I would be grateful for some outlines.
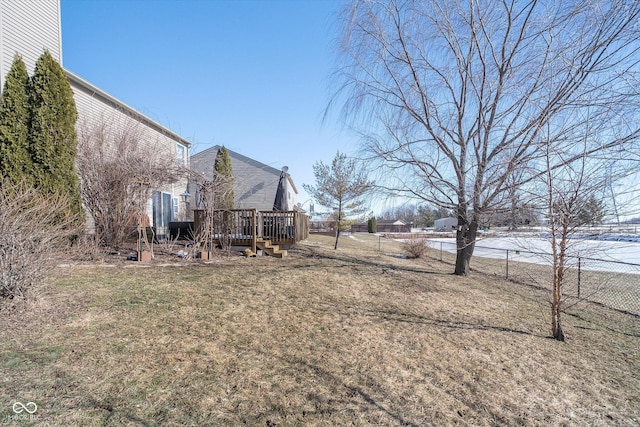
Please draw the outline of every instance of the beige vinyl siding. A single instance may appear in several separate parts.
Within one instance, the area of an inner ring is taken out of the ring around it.
[[[176,159],[176,148],[178,144],[184,147],[186,167],[188,164],[188,153],[190,142],[143,115],[72,73],[66,71],[73,91],[78,113],[77,130],[79,136],[83,131],[83,127],[89,128],[106,124],[113,135],[123,132],[132,132],[150,153],[158,153],[170,159]],[[170,194],[172,198],[177,198],[179,211],[184,212],[185,206],[179,195],[187,189],[187,180],[186,176],[176,182],[153,190]],[[151,201],[148,202],[147,216],[152,219]]]
[[[0,0],[0,91],[4,86],[5,77],[11,67],[15,54],[21,55],[26,65],[28,73],[32,74],[37,60],[46,49],[62,65],[61,31],[60,22],[60,5],[59,0]]]
[[[176,159],[176,145],[180,144],[187,153],[191,143],[168,129],[149,119],[135,110],[70,72],[66,71],[69,80],[73,91],[78,113],[78,126],[95,126],[108,122],[111,128],[118,130],[134,127],[136,132],[149,150],[155,153],[160,152],[169,158]],[[188,161],[188,155],[185,160]]]

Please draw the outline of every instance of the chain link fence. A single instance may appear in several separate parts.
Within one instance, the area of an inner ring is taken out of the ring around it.
[[[601,304],[608,307],[640,316],[640,264],[636,264],[588,257],[567,257],[563,293],[566,299],[577,300],[584,300]],[[522,250],[495,248],[476,245],[471,263],[471,269],[484,273],[500,276],[512,281],[532,285],[550,290],[553,276],[551,254]],[[444,262],[455,263],[456,243],[425,239],[427,245],[431,248],[433,256]]]

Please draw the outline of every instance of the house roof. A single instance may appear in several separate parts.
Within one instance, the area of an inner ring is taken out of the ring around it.
[[[378,220],[377,223],[379,225],[406,225],[405,223],[399,220]]]
[[[121,109],[132,117],[158,132],[168,136],[185,146],[190,147],[192,143],[176,133],[160,124],[104,91],[94,85],[68,70],[64,69],[66,75],[70,82],[80,87],[90,93],[94,96]]]
[[[232,157],[242,161],[255,167],[279,176],[281,171],[273,167],[257,161],[227,148],[228,154]],[[218,150],[223,147],[219,145],[215,145],[207,149],[192,155],[192,159],[197,160],[204,163],[206,161],[207,164],[213,164],[217,155]]]
[[[203,172],[209,177],[210,171],[212,175],[211,165],[213,165],[218,151],[222,146],[218,145],[215,145],[207,149],[192,155],[191,156],[191,165],[192,169]],[[279,178],[282,171],[236,152],[227,148],[230,157],[255,168],[272,174]],[[299,193],[296,186],[290,174],[286,173],[287,177],[290,184],[295,193]],[[242,173],[240,170],[236,172]]]

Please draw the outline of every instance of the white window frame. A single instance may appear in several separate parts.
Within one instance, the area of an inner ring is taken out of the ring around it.
[[[179,205],[180,207],[179,198],[177,197],[172,197],[172,211],[174,218],[179,214]]]
[[[187,148],[183,145],[179,143],[176,143],[176,158],[180,166],[186,166],[186,158]]]

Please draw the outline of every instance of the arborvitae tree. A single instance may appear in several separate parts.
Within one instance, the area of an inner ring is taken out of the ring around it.
[[[21,57],[16,55],[11,69],[7,75],[0,102],[0,183],[4,177],[5,183],[15,184],[30,178],[30,157],[28,149],[28,134],[29,116],[27,88],[29,83],[29,79],[26,67]]]
[[[223,146],[218,150],[214,164],[214,184],[217,186],[216,191],[217,197],[214,203],[217,209],[234,209],[233,173],[231,160],[227,149]]]
[[[377,233],[377,221],[375,217],[371,217],[368,221],[367,226],[368,224],[368,232],[371,233]]]
[[[28,89],[30,113],[29,142],[29,151],[33,161],[32,172],[36,186],[46,193],[64,192],[71,202],[71,209],[75,214],[82,211],[79,181],[75,168],[77,145],[77,138],[75,128],[77,113],[72,90],[62,68],[46,50],[38,60]]]

